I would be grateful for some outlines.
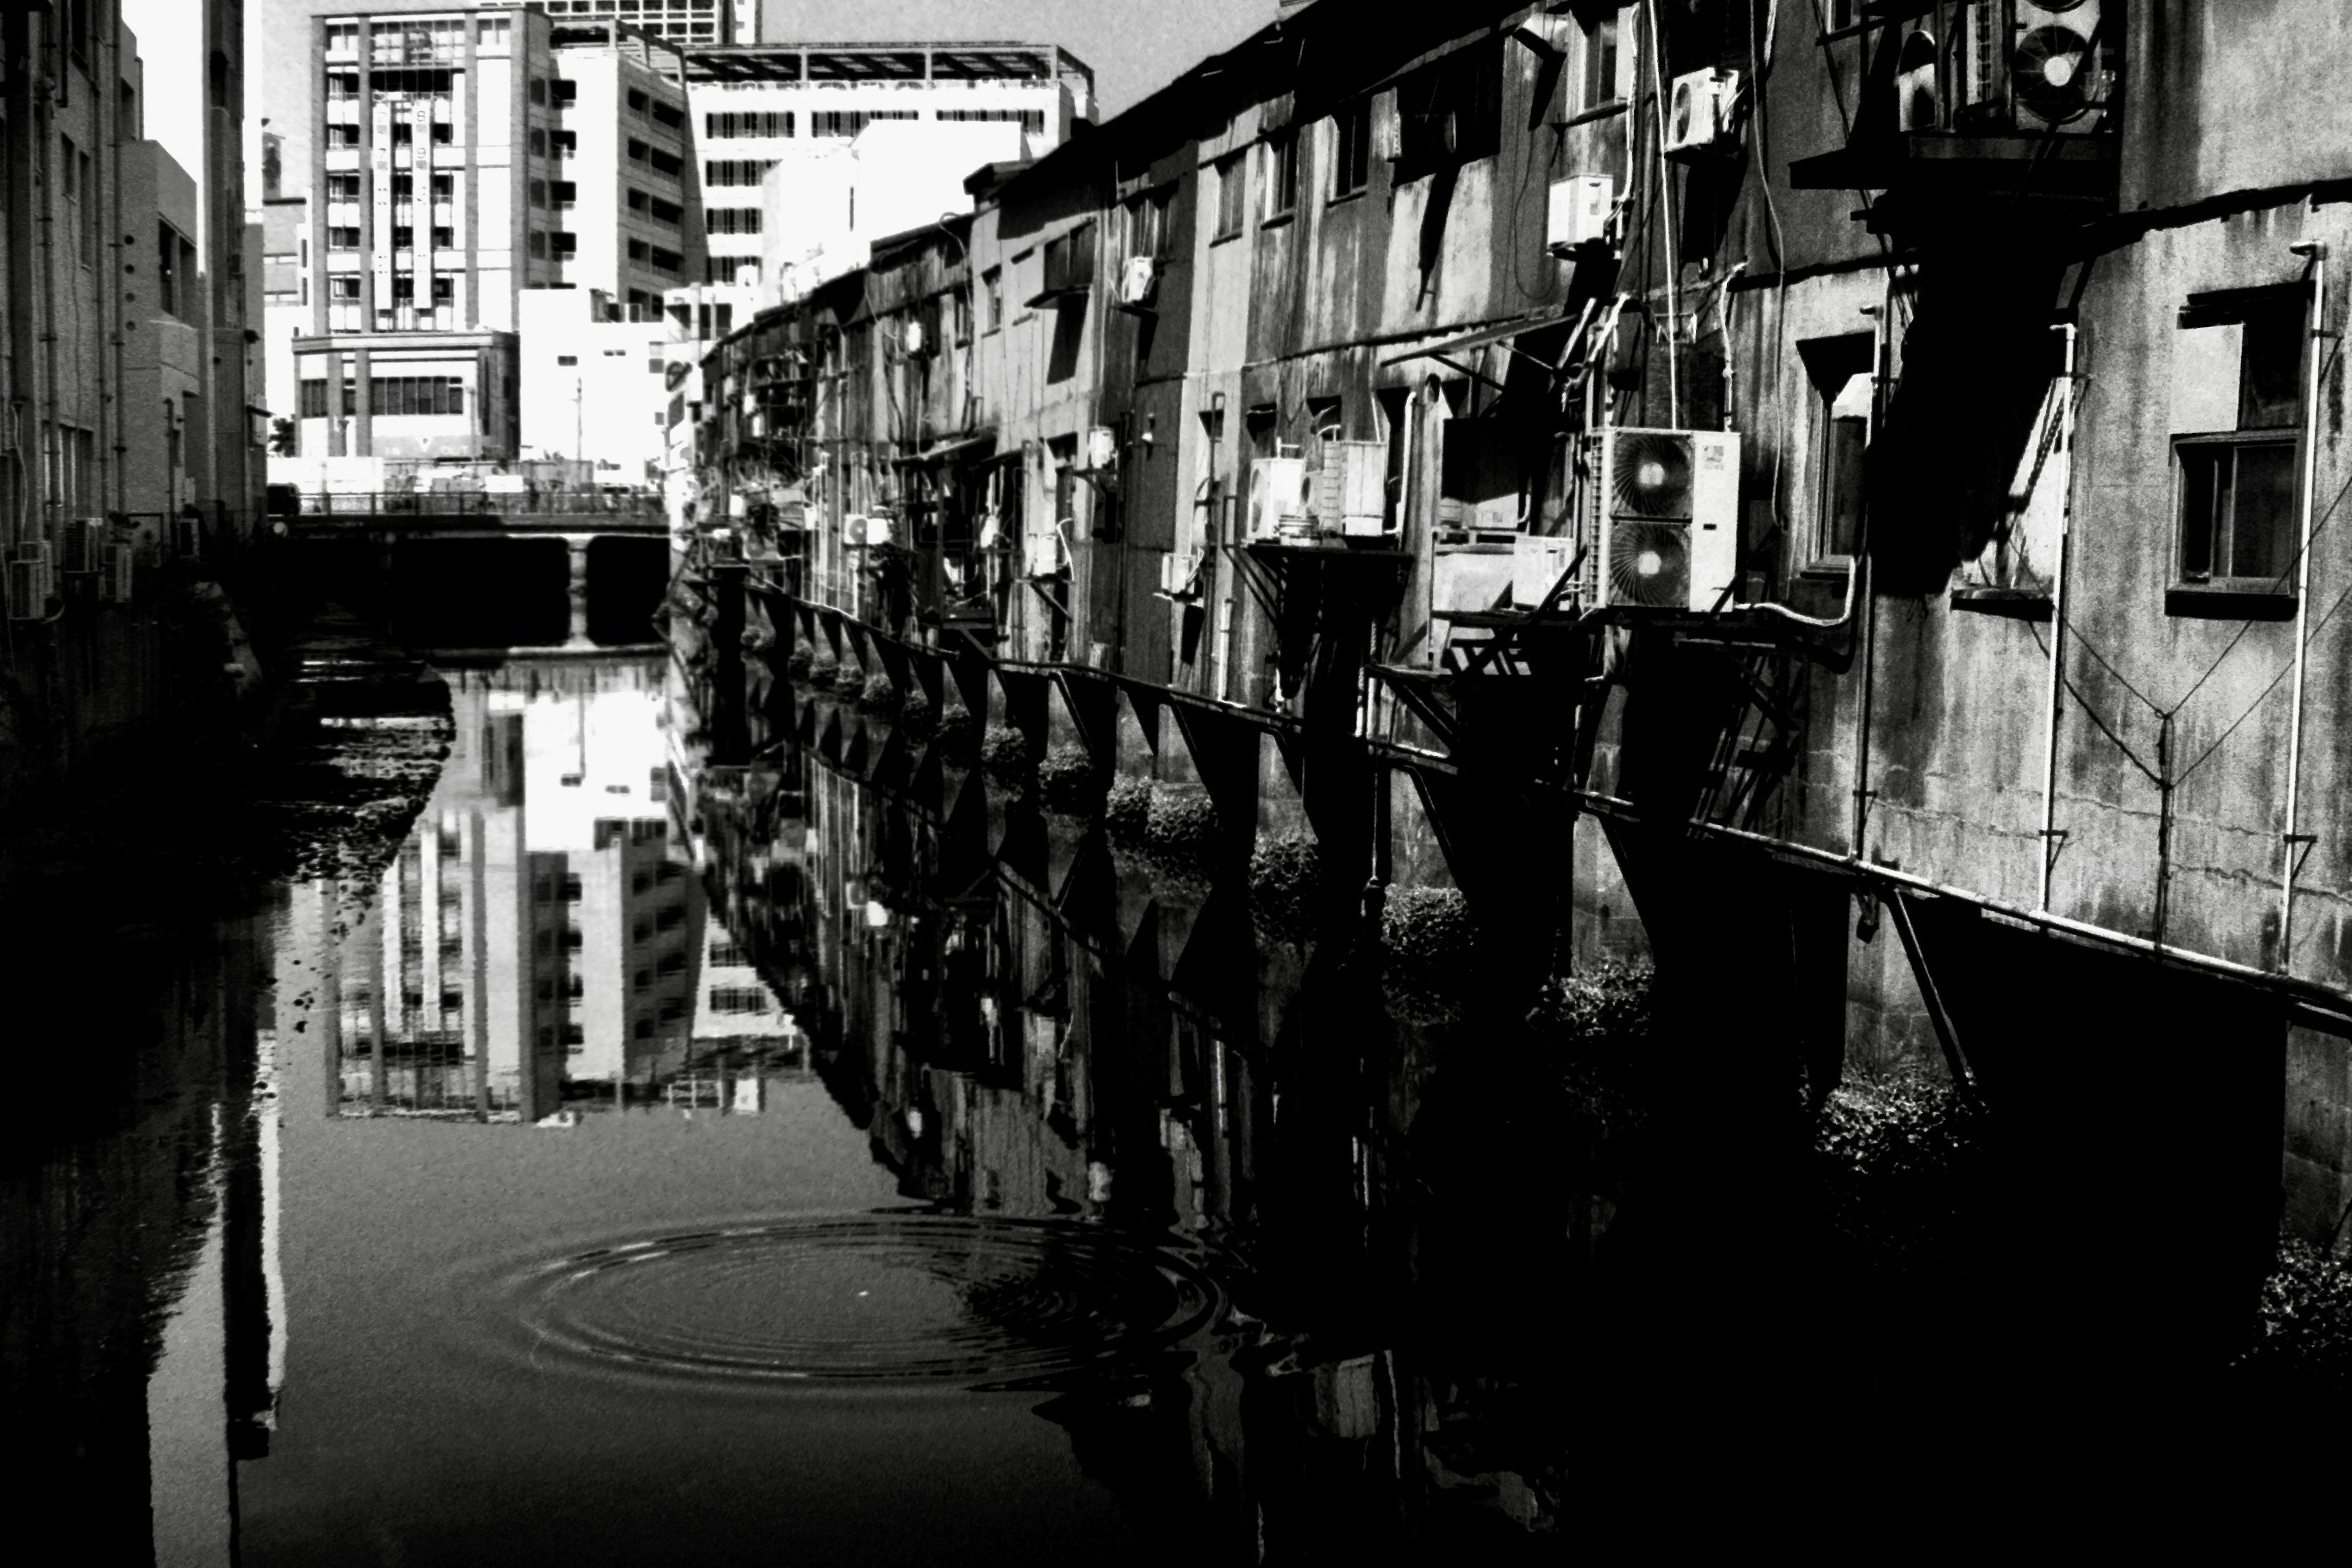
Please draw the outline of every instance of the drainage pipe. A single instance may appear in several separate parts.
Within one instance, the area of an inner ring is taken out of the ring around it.
[[[2052,640],[2045,699],[2045,758],[2042,816],[2039,837],[2041,858],[2037,910],[2045,913],[2050,910],[2055,844],[2054,799],[2063,690],[2063,645],[2066,624],[2066,571],[2071,526],[2075,373],[2079,328],[2070,321],[2062,328],[2064,335],[2059,437],[2067,455],[2066,487],[2061,497],[2057,549],[2052,574]]]
[[[2307,659],[2310,557],[2317,459],[2317,417],[2326,301],[2325,279],[2327,247],[2324,242],[2307,241],[2290,246],[2291,251],[2311,259],[2312,286],[2307,338],[2299,547],[2296,561],[2296,606],[2285,805],[2282,847],[2278,969],[2291,973],[2291,946],[2296,860],[2301,734]]]

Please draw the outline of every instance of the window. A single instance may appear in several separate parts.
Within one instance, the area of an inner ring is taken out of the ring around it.
[[[325,95],[329,100],[353,99],[359,97],[359,78],[357,72],[331,71],[325,74]]]
[[[1265,144],[1264,160],[1266,174],[1265,219],[1270,220],[1288,216],[1295,211],[1297,202],[1299,170],[1299,139],[1296,132],[1284,132],[1270,138]]]
[[[543,208],[548,205],[548,188],[546,181],[535,178],[529,181],[528,187],[529,205],[533,207]]]
[[[811,135],[817,137],[856,137],[871,122],[887,121],[912,121],[919,118],[918,111],[911,110],[843,110],[814,112],[811,116]]]
[[[705,140],[726,140],[752,138],[789,139],[795,134],[795,117],[792,111],[709,112],[705,116]]]
[[[775,160],[716,160],[705,162],[704,185],[721,187],[759,185],[769,170],[774,166]]]
[[[1465,163],[1493,155],[1499,150],[1501,107],[1501,47],[1499,39],[1489,39],[1458,50],[1406,76],[1395,89],[1399,119],[1396,179],[1400,183],[1429,174],[1441,166]]]
[[[576,366],[578,363],[578,356],[574,354],[558,354],[556,362],[559,366]]]
[[[651,108],[652,117],[657,124],[672,132],[677,132],[683,127],[686,110],[679,107],[656,101]]]
[[[1619,16],[1614,6],[1590,16],[1583,23],[1583,82],[1582,107],[1588,110],[1619,101]],[[1834,21],[1831,25],[1833,28],[1845,25]]]
[[[942,110],[936,111],[935,120],[943,122],[1018,122],[1028,134],[1042,135],[1045,129],[1045,115],[1042,110],[981,109],[977,110]]]
[[[550,231],[550,248],[552,255],[559,258],[573,256],[577,251],[577,237],[572,231]]]
[[[626,101],[629,109],[640,114],[647,113],[650,104],[649,95],[642,89],[633,88],[626,90]]]
[[[1368,187],[1371,137],[1371,100],[1362,99],[1339,110],[1332,118],[1333,171],[1331,195],[1334,200],[1359,193]]]
[[[760,235],[762,231],[762,211],[759,208],[740,208],[718,207],[707,209],[705,216],[707,232],[719,235]]]
[[[431,196],[436,203],[454,199],[454,175],[446,174],[436,174],[431,176]]]
[[[434,247],[441,249],[455,248],[454,226],[437,226],[431,228],[431,242]],[[442,291],[436,284],[436,297],[441,297]]]
[[[547,153],[548,144],[545,132],[538,128],[531,128],[528,133],[528,143],[530,153],[534,155],[544,157]]]
[[[545,258],[548,253],[546,234],[542,231],[533,230],[529,234],[527,246],[530,256],[535,258]]]
[[[1214,166],[1217,193],[1217,221],[1212,241],[1233,237],[1242,232],[1244,221],[1246,184],[1246,164],[1243,154],[1234,154],[1218,161]]]
[[[647,258],[650,248],[646,241],[634,237],[627,240],[626,249],[629,259],[636,261],[645,261]]]
[[[762,1013],[767,1010],[767,996],[760,987],[713,987],[709,994],[709,1006],[713,1013],[740,1015]]]
[[[559,180],[550,183],[550,196],[556,205],[567,205],[574,204],[577,199],[577,186],[575,182],[567,180]]]
[[[653,168],[658,173],[673,177],[678,177],[683,172],[684,161],[680,156],[655,147],[651,152],[649,161]]]
[[[982,275],[983,307],[985,318],[983,331],[993,331],[999,329],[1003,323],[1003,272],[1000,267],[985,268]]]
[[[632,138],[626,142],[626,154],[633,162],[645,163],[648,161],[651,149],[648,144],[642,141]]]
[[[358,53],[359,27],[358,23],[330,23],[324,26],[324,52],[330,57],[350,56]]]
[[[331,174],[326,176],[326,196],[330,202],[356,202],[362,199],[361,180],[359,174]]]
[[[528,98],[530,104],[544,106],[548,99],[548,89],[545,79],[534,77],[530,79],[528,86]]]
[[[371,376],[368,384],[372,416],[456,416],[465,414],[463,380],[454,376]],[[571,889],[577,879],[568,879],[565,898],[577,897]],[[346,403],[350,403],[352,388],[346,383]],[[320,402],[324,402],[324,382],[320,382]]]
[[[1168,217],[1172,192],[1163,191],[1137,195],[1126,204],[1124,256],[1128,258],[1148,257],[1157,258],[1165,257],[1168,239]]]
[[[549,132],[549,145],[555,158],[563,159],[577,155],[577,132],[567,130],[560,130]]]
[[[176,232],[167,225],[158,223],[158,279],[160,306],[167,313],[177,315],[177,275],[176,258],[180,240]]]
[[[361,295],[361,277],[354,272],[330,275],[330,298],[338,300],[357,301]]]
[[[508,17],[481,19],[478,25],[478,47],[486,50],[503,49],[509,45],[510,21]]]
[[[1814,428],[1814,528],[1810,554],[1815,560],[1852,557],[1860,546],[1865,457],[1871,435],[1874,339],[1867,333],[1805,341],[1798,345],[1811,384]]]
[[[2193,295],[2181,311],[2175,352],[2172,423],[2179,512],[2178,577],[2181,585],[2168,595],[2168,610],[2176,614],[2220,613],[2238,616],[2291,614],[2303,405],[2306,294],[2300,285]],[[2212,595],[2236,596],[2216,605]]]
[[[331,149],[355,149],[361,145],[361,127],[355,123],[329,123],[325,128],[326,146]]]

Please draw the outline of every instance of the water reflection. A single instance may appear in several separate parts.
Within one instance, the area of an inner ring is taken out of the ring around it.
[[[1549,1095],[1514,1108],[1509,1071],[1460,1024],[1392,1016],[1346,921],[1298,941],[1260,928],[1244,889],[1169,876],[1112,847],[1097,825],[1043,815],[1032,800],[926,754],[923,742],[820,693],[781,687],[752,696],[747,749],[775,761],[707,775],[696,801],[719,908],[782,985],[811,1035],[817,1068],[906,1195],[961,1214],[1065,1220],[1177,1245],[1215,1276],[1225,1300],[1174,1361],[1071,1380],[1043,1413],[1068,1429],[1082,1466],[1114,1489],[1138,1525],[1197,1562],[1307,1562],[1343,1549],[1386,1552],[1402,1531],[1495,1553],[1528,1547],[1557,1518],[1560,1272],[1569,1263],[1570,1203],[1524,1117],[1542,1115]]]
[[[358,917],[320,955],[326,1033],[341,1116],[404,1115],[535,1122],[636,1103],[756,1112],[771,1076],[805,1068],[805,1048],[793,1024],[720,923],[711,921],[691,858],[663,698],[667,662],[659,658],[518,659],[491,668],[447,670],[456,734],[439,786]]]
[[[1391,1018],[1338,929],[1302,940],[1259,933],[1244,890],[1157,877],[1085,824],[1049,818],[900,734],[785,686],[746,683],[715,710],[709,665],[600,655],[445,669],[456,735],[430,801],[341,880],[299,881],[230,916],[195,898],[176,925],[89,897],[58,913],[26,954],[57,978],[54,1033],[87,1039],[101,1082],[18,1149],[8,1174],[5,1266],[11,1409],[56,1438],[19,1480],[91,1503],[94,1561],[769,1561],[778,1548],[858,1561],[1282,1563],[1391,1553],[1405,1534],[1496,1562],[1536,1541],[1557,1515],[1557,1326],[1544,1316],[1564,1244],[1509,1102],[1457,1026]]]

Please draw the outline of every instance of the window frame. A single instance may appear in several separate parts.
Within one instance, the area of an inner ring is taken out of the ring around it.
[[[2180,310],[2177,326],[2180,331],[2240,327],[2234,425],[2226,430],[2172,430],[2168,445],[2170,477],[2170,571],[2164,608],[2168,616],[2246,620],[2290,619],[2297,610],[2296,558],[2301,546],[2299,524],[2306,483],[2309,355],[2314,352],[2308,282],[2301,280],[2190,295]],[[2238,564],[2237,506],[2243,493],[2244,455],[2253,451],[2284,452],[2288,467],[2284,502],[2274,521],[2272,555],[2280,565],[2269,575],[2248,575],[2216,568]],[[2220,460],[2225,453],[2231,469],[2226,514],[2220,513],[2221,489],[2209,479],[2203,491],[2217,510],[2203,521],[2203,574],[2192,573],[2190,506],[2198,492],[2191,465]],[[2277,378],[2284,368],[2293,395],[2285,402],[2258,395],[2261,381]],[[2292,363],[2257,361],[2292,344]]]
[[[1373,99],[1367,95],[1336,110],[1328,119],[1331,125],[1331,178],[1327,202],[1336,203],[1359,197],[1370,188],[1373,138]]]
[[[1212,162],[1216,194],[1215,225],[1209,242],[1213,246],[1239,237],[1247,228],[1247,169],[1250,161],[1245,151],[1227,153]]]
[[[1265,177],[1261,193],[1260,228],[1289,222],[1298,212],[1301,185],[1301,160],[1304,140],[1298,129],[1292,128],[1269,134],[1262,143],[1262,162]]]

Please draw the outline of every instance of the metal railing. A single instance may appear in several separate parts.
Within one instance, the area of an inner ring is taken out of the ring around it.
[[[308,519],[357,519],[398,516],[494,521],[591,517],[658,522],[666,517],[663,499],[656,495],[569,490],[504,492],[436,490],[389,492],[310,492],[299,495],[299,516]]]

